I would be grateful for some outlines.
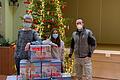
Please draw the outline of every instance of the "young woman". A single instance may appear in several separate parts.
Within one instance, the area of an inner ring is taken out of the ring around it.
[[[51,50],[52,58],[54,59],[58,59],[62,61],[63,61],[64,47],[64,42],[60,39],[60,35],[58,29],[54,28],[53,28],[51,32],[50,38],[46,40],[45,40],[41,43],[46,44],[52,45],[51,46]]]
[[[63,62],[64,48],[64,43],[60,38],[59,30],[55,28],[53,28],[51,32],[50,38],[48,39],[43,41],[42,44],[47,44],[51,45],[51,50],[52,58],[54,59],[58,59],[62,61]],[[63,63],[61,67],[61,72],[63,72]]]

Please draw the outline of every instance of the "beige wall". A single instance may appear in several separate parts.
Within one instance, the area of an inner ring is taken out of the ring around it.
[[[24,10],[26,10],[24,2],[24,0],[19,0],[19,7],[15,7],[14,10],[14,17],[13,15],[14,19],[14,35],[13,33],[14,37],[13,39],[16,40],[17,39],[17,35],[18,29],[21,25],[22,27],[22,20],[19,18],[22,17],[25,13],[26,11]]]
[[[102,9],[101,14],[102,12],[101,18],[102,18],[101,22],[102,22],[101,26],[102,30],[101,28],[102,31],[101,36],[102,39],[101,42],[108,43],[116,43],[120,44],[120,0],[103,0],[102,3]]]
[[[2,3],[2,8],[0,10],[0,34],[4,36],[6,38],[10,40],[10,42],[15,41],[17,37],[18,26],[20,26],[22,24],[20,18],[20,16],[23,16],[25,12],[25,5],[23,4],[23,0],[20,0],[19,3],[19,7],[13,6],[9,6],[9,0],[0,0]]]
[[[13,27],[14,29],[13,25],[14,21],[13,23],[13,17],[14,13],[13,10],[13,6],[9,6],[9,1],[7,0],[5,0],[5,17],[4,15],[5,23],[5,27],[4,25],[5,29],[5,33],[4,31],[5,35],[5,37],[11,41],[13,40]]]
[[[74,21],[76,17],[83,17],[86,23],[86,26],[91,29],[92,29],[97,39],[98,44],[99,43],[116,44],[120,44],[120,30],[119,32],[120,28],[120,0],[73,0],[75,1],[71,0],[65,0],[68,2],[67,11],[65,14],[65,15],[69,15],[71,18],[71,16],[74,17],[72,21]],[[71,32],[73,28],[73,26],[74,26],[76,25],[72,22],[71,21],[72,25],[70,29]]]
[[[4,28],[5,24],[4,25],[5,21],[5,17],[4,19],[5,13],[5,2],[2,0],[0,0],[2,4],[2,8],[0,8],[0,33],[3,37],[5,35],[4,31],[5,33],[5,26]]]
[[[101,4],[100,0],[77,0],[79,1],[78,10],[78,15],[84,19],[85,21],[85,25],[92,30],[95,35],[97,39],[97,42],[102,42],[100,41],[101,37],[100,38],[101,34],[100,36],[101,32],[100,30],[102,29],[100,29],[101,25],[101,21],[100,18],[101,20],[100,15],[101,17],[100,10],[100,2]]]
[[[14,30],[13,26],[13,22],[14,24],[13,19],[13,14],[14,16],[13,7],[11,6],[9,6],[9,0],[0,0],[2,4],[2,8],[0,10],[0,34],[6,38],[7,40],[8,38],[10,42],[13,41],[13,33],[14,31],[13,28]]]

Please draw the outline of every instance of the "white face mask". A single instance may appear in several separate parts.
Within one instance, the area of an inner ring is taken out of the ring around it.
[[[24,22],[23,25],[23,27],[28,28],[30,28],[32,24],[33,23],[28,23]]]
[[[53,38],[56,39],[57,39],[58,35],[59,34],[52,34]]]
[[[79,24],[78,26],[77,24],[77,29],[82,29],[83,27],[83,26]]]

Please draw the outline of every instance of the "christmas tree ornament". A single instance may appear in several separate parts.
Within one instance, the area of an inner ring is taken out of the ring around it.
[[[31,4],[32,2],[32,0],[25,0],[24,3],[25,4]]]

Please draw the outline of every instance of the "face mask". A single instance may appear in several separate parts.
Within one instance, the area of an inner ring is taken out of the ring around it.
[[[28,23],[24,22],[23,25],[24,27],[29,28],[31,27],[32,23]]]
[[[78,26],[77,24],[77,29],[82,29],[83,27],[83,26],[79,24]]]
[[[52,35],[55,40],[58,36],[58,34],[52,34]]]

